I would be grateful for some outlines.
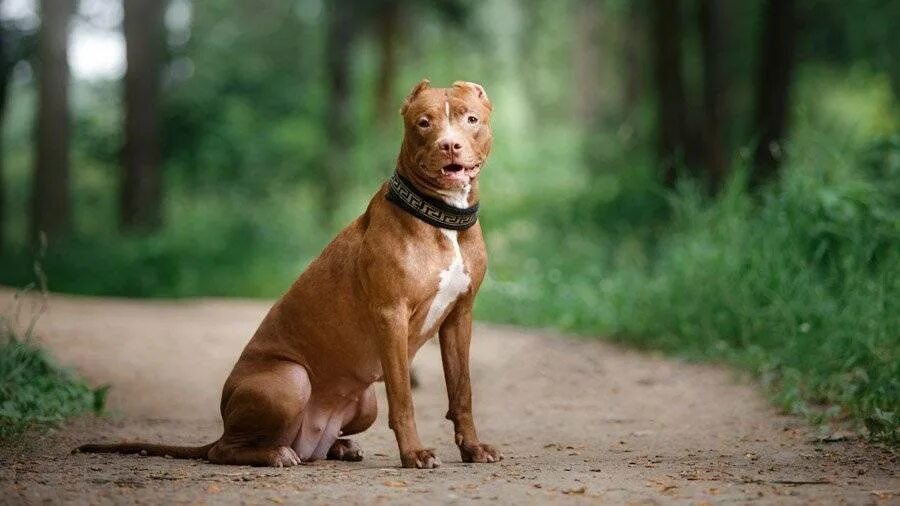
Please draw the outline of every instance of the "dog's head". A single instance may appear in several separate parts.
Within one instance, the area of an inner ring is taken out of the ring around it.
[[[405,127],[405,134],[398,162],[398,166],[408,178],[412,179],[417,185],[438,193],[462,189],[475,181],[491,149],[492,137],[490,123],[491,105],[483,86],[470,82],[458,81],[448,88],[431,88],[428,80],[423,80],[413,88],[405,100],[401,109]]]

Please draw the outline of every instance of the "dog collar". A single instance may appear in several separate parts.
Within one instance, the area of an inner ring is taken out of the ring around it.
[[[479,203],[464,209],[451,206],[437,199],[424,195],[417,191],[413,184],[395,172],[389,180],[389,186],[386,198],[393,203],[422,221],[437,227],[454,230],[466,230],[475,224],[478,218]]]

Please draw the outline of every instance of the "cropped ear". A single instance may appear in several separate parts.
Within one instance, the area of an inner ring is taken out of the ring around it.
[[[491,111],[492,106],[484,88],[479,84],[473,82],[463,81],[457,81],[453,83],[453,87],[465,88],[470,89],[483,103]]]
[[[406,98],[405,98],[400,111],[401,115],[405,115],[406,112],[412,101],[424,90],[430,87],[430,82],[427,78],[422,80],[414,86]]]

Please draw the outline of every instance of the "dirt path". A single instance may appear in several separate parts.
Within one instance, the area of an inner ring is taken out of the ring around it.
[[[900,498],[897,455],[855,440],[816,444],[802,420],[778,415],[755,389],[722,368],[693,365],[631,351],[597,341],[580,341],[538,332],[484,325],[477,325],[472,363],[477,419],[483,440],[500,445],[507,458],[498,465],[463,465],[453,444],[450,424],[442,418],[446,408],[438,347],[429,342],[415,360],[422,386],[415,392],[418,424],[424,441],[436,447],[445,465],[432,471],[400,469],[394,440],[387,426],[383,388],[378,392],[381,415],[373,428],[357,438],[367,455],[362,463],[321,462],[285,469],[214,466],[206,463],[137,456],[69,455],[68,450],[80,442],[132,439],[188,444],[209,442],[221,434],[217,409],[220,384],[268,306],[266,302],[210,300],[155,302],[53,296],[38,328],[43,341],[63,363],[70,364],[96,384],[112,383],[108,404],[115,416],[76,420],[53,434],[36,434],[0,448],[0,486],[2,502],[127,503],[135,502],[280,503],[390,502],[434,504],[493,500],[502,503],[554,502],[655,503],[727,503],[759,500],[765,503],[862,503],[897,504]],[[0,292],[0,303],[9,299],[10,292]]]

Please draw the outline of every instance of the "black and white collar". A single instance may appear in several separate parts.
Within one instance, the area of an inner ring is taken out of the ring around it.
[[[477,222],[478,217],[479,203],[467,208],[459,208],[451,206],[437,199],[424,195],[418,191],[412,183],[395,172],[390,179],[387,195],[387,199],[415,217],[434,226],[452,230],[464,230],[469,228]]]

